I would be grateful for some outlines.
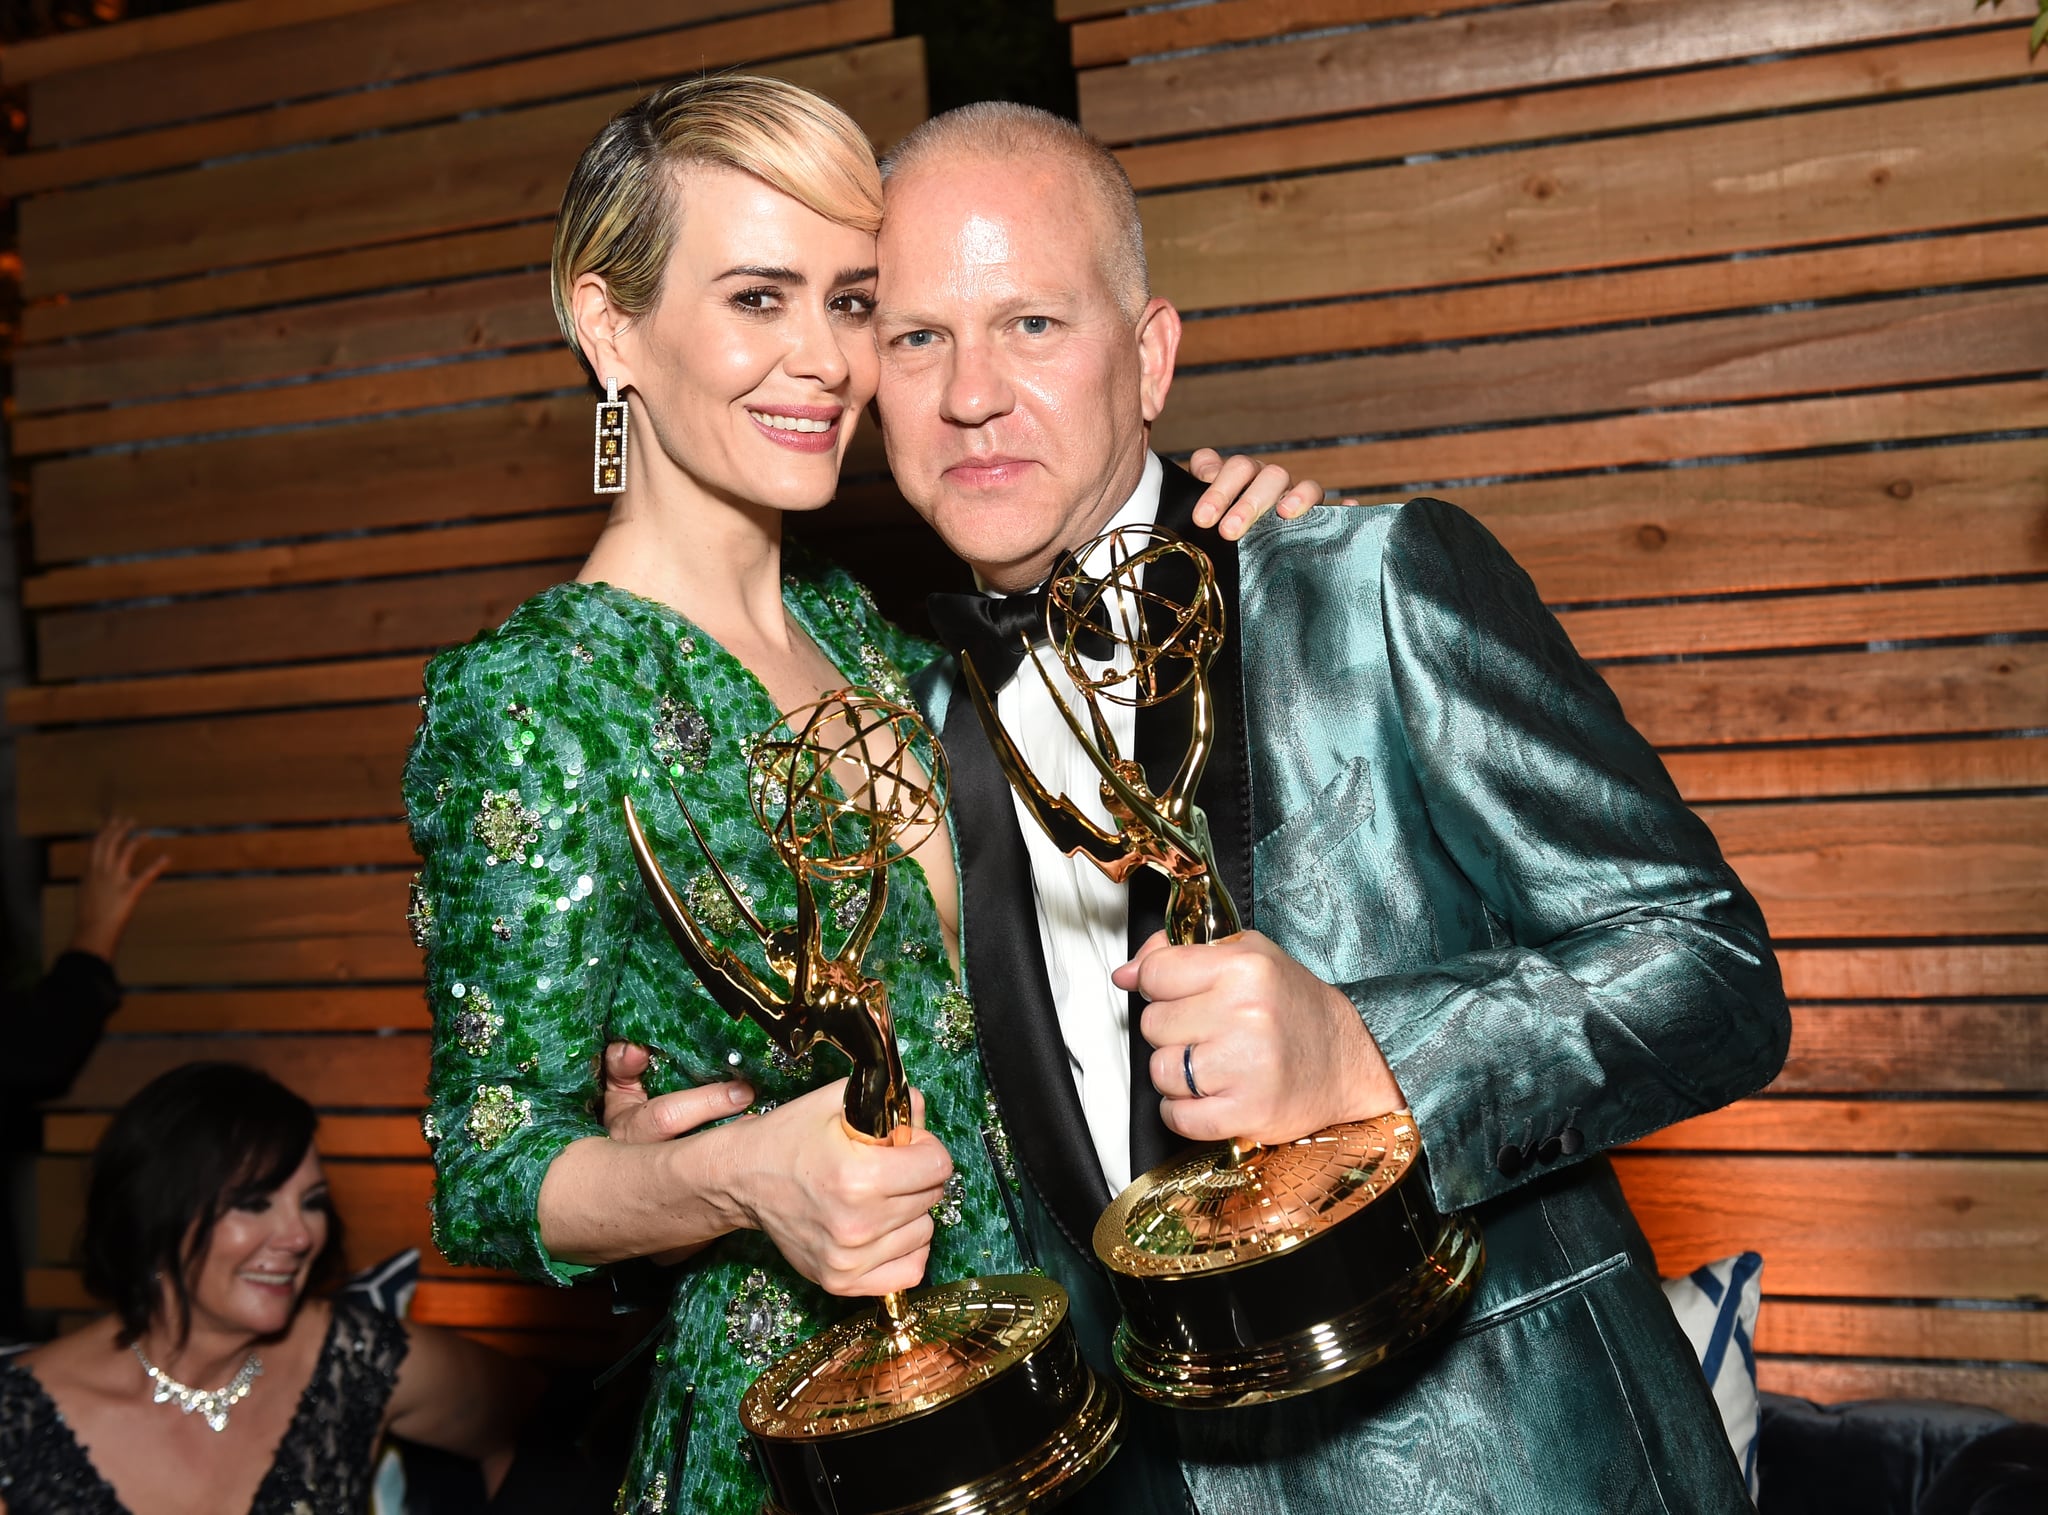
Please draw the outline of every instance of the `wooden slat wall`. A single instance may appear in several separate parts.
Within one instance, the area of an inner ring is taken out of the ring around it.
[[[578,152],[609,114],[662,80],[742,64],[822,89],[886,146],[926,114],[922,43],[896,37],[890,0],[236,0],[8,50],[0,72],[28,93],[31,151],[0,162],[0,192],[17,199],[25,312],[13,351],[12,449],[29,485],[35,563],[23,590],[34,619],[38,682],[8,700],[19,738],[23,830],[53,840],[45,935],[52,951],[67,937],[84,834],[115,808],[169,831],[170,872],[143,901],[117,965],[133,992],[75,1089],[49,1121],[37,1303],[69,1310],[87,1303],[65,1262],[76,1229],[84,1158],[110,1111],[156,1073],[196,1057],[232,1056],[268,1069],[314,1099],[357,1262],[426,1241],[427,1168],[419,1131],[429,1025],[402,913],[412,859],[398,786],[425,656],[500,620],[520,599],[572,572],[602,520],[587,477],[590,399],[548,309],[546,267],[554,208]],[[603,1301],[561,1301],[450,1269],[430,1248],[417,1313],[538,1353],[602,1345]],[[850,484],[838,527],[858,535],[901,522],[885,489]],[[855,468],[879,471],[871,440]]]
[[[1142,194],[1155,285],[1190,317],[1161,441],[1268,449],[1330,483],[1381,498],[1436,492],[1472,508],[1529,569],[1755,890],[1779,940],[1796,1023],[1789,1066],[1768,1093],[1644,1141],[1617,1163],[1667,1273],[1750,1247],[1764,1254],[1763,1383],[1829,1400],[1886,1393],[1962,1398],[2044,1418],[2048,1410],[2048,671],[2048,91],[2025,51],[2026,22],[1951,0],[1540,1],[1499,8],[1458,0],[1228,0],[1131,11],[1102,0],[1060,0],[1072,30],[1084,124],[1117,147]]]

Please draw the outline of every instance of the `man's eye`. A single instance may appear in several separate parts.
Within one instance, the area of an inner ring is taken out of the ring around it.
[[[895,340],[895,345],[911,349],[919,349],[927,347],[936,340],[936,333],[926,330],[916,330],[899,335]]]
[[[1019,321],[1020,329],[1027,335],[1035,336],[1049,333],[1052,323],[1049,317],[1038,316],[1026,316]]]

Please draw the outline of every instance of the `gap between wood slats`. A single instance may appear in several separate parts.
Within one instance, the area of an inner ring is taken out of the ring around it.
[[[1705,313],[2037,277],[2048,264],[2048,225],[1607,272],[1595,277],[1568,277],[1367,298],[1187,320],[1177,358],[1183,370],[1214,363],[1232,363],[1624,323]]]
[[[1861,1004],[1798,1003],[1793,1004],[1791,1048],[1786,1065],[1771,1086],[1772,1094],[1873,1093],[1898,1094],[1968,1093],[1985,1094],[2048,1093],[2048,1002],[1904,1002]],[[1913,985],[1880,970],[1855,986],[1865,992],[1913,993]],[[1789,981],[1810,989],[1816,966],[1805,952],[1792,964],[1780,953]],[[1966,992],[2013,992],[2009,979],[1980,972]],[[2031,979],[2033,994],[2048,995],[2048,975]],[[1961,992],[1954,983],[1940,983],[1935,992]]]
[[[1632,1151],[1844,1152],[1946,1154],[1985,1153],[2048,1155],[2048,1101],[1996,1100],[1892,1100],[1876,1101],[1753,1098],[1663,1129],[1632,1144]]]
[[[168,859],[167,875],[253,871],[305,872],[343,867],[408,865],[416,860],[404,823],[376,825],[329,825],[270,830],[240,830],[150,839],[138,857],[142,864],[161,856]],[[90,844],[82,839],[54,844],[49,853],[49,877],[59,881],[73,881],[79,877]]]
[[[126,60],[201,46],[254,32],[388,7],[397,0],[223,0],[186,11],[125,20],[118,26],[96,28],[15,43],[0,53],[0,81],[11,87],[73,71],[106,66]]]
[[[1852,303],[1467,345],[1428,348],[1182,375],[1174,384],[1171,406],[1154,429],[1155,444],[1166,450],[1270,444],[1278,441],[1569,418],[1658,407],[1746,402],[2010,375],[2037,377],[2048,361],[2048,284]]]
[[[1986,1406],[2023,1420],[2048,1420],[2048,1373],[2028,1370],[1854,1362],[1759,1356],[1758,1381],[1762,1391],[1806,1398],[1821,1403],[1871,1399],[1898,1399],[1960,1402]]]
[[[417,981],[422,960],[405,927],[409,871],[396,868],[390,872],[160,879],[138,906],[117,955],[116,968],[124,983],[146,986]],[[69,939],[75,908],[75,887],[55,884],[44,889],[45,951],[51,956]],[[72,1096],[85,1103],[90,1068]]]
[[[1418,154],[1443,154],[1585,136],[1635,133],[1652,128],[1983,83],[2024,74],[2029,68],[2024,38],[1999,30],[1693,71],[1646,80],[1610,81],[1165,142],[1117,149],[1127,173],[1140,191],[1402,160]]]
[[[775,0],[618,0],[603,6],[564,6],[546,0],[465,0],[461,6],[413,5],[361,23],[350,18],[312,22],[184,52],[178,59],[133,61],[75,73],[31,92],[30,129],[36,147],[131,133],[147,128],[276,108],[278,102],[318,101],[321,97],[403,94],[409,84],[427,77],[466,79],[508,59],[559,59],[568,71],[582,50],[623,37],[707,24],[753,11],[776,13]],[[794,29],[808,20],[789,0],[782,0],[779,18]],[[885,9],[881,31],[859,41],[889,32]],[[650,65],[646,79],[666,72]]]
[[[1265,39],[1316,28],[1366,24],[1477,8],[1471,1],[1443,0],[1223,0],[1203,6],[1155,8],[1141,14],[1078,23],[1072,27],[1072,60],[1077,70],[1120,61],[1136,56]],[[1078,14],[1123,7],[1088,5],[1072,12]],[[1058,14],[1067,19],[1071,8],[1063,3]]]
[[[1268,456],[1294,473],[1369,499],[1397,498],[1421,491],[1461,490],[1457,481],[1526,477],[1553,472],[1662,465],[1684,460],[1736,460],[1777,453],[1924,439],[1967,439],[1986,430],[2021,431],[2048,426],[2048,383],[2032,379],[1880,393],[1727,405],[1551,424],[1512,425],[1335,446],[1275,450]]]
[[[1805,51],[1983,26],[1984,17],[1937,0],[1841,0],[1821,8],[1790,0],[1721,0],[1708,10],[1679,0],[1640,0],[1621,8],[1602,0],[1557,0],[1549,4],[1502,7],[1479,17],[1455,15],[1405,25],[1272,40],[1256,48],[1226,48],[1079,75],[1080,121],[1103,141],[1118,144],[1309,117],[1532,89],[1556,83],[1732,63],[1751,56]],[[2001,29],[2015,44],[2014,72],[2024,69],[2024,21],[2003,17]]]
[[[63,297],[28,306],[21,315],[21,342],[28,344],[191,319],[221,313],[357,293],[394,286],[412,286],[546,265],[550,257],[552,220],[492,228],[217,273],[142,288],[74,299]]]
[[[1628,1199],[1656,1251],[1659,1273],[1672,1277],[1745,1249],[1766,1256],[1765,1285],[1775,1292],[1821,1297],[1991,1299],[2039,1296],[2048,1282],[2048,1162],[2022,1159],[1765,1156],[1700,1156],[1626,1153],[1612,1159]]]
[[[771,60],[890,36],[892,0],[827,0],[816,4],[575,51],[558,52],[492,68],[444,74],[405,83],[13,158],[0,165],[0,192],[10,197],[115,178],[132,185],[137,175],[336,139],[554,99],[641,80],[678,78],[740,64],[763,65]],[[604,15],[622,7],[565,7],[545,6],[552,14]],[[81,97],[77,119],[87,122],[101,97],[96,90]]]
[[[2048,995],[2048,946],[1959,944],[1936,946],[1894,947],[1884,945],[1816,948],[1779,946],[1775,949],[1788,999],[1797,1000],[1968,998]]]
[[[1755,1348],[1762,1353],[1821,1356],[1968,1359],[1997,1362],[2048,1362],[2048,1309],[1989,1309],[1843,1304],[1776,1298],[1766,1293],[1758,1314]],[[1769,1279],[1768,1258],[1763,1277]]]
[[[635,88],[297,151],[25,200],[19,210],[24,293],[30,297],[103,288],[545,216],[554,212],[561,188],[582,148],[610,116],[646,93]],[[760,65],[759,71],[809,87],[837,101],[883,147],[926,116],[922,41],[913,37]]]
[[[1188,309],[1229,308],[1881,237],[1904,232],[2025,221],[2041,214],[2033,183],[2048,142],[2048,112],[2033,109],[2022,85],[1848,106],[1800,114],[1796,133],[1780,117],[1680,128],[1625,142],[1581,142],[1151,196],[1142,202],[1153,287]]]

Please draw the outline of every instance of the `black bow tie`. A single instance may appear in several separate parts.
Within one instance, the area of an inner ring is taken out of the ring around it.
[[[950,651],[971,654],[977,670],[991,691],[999,690],[1009,681],[1022,661],[1026,639],[1033,645],[1048,642],[1045,615],[1047,595],[1043,584],[1034,590],[1005,596],[992,596],[980,593],[934,593],[927,600],[928,615],[943,645]]]

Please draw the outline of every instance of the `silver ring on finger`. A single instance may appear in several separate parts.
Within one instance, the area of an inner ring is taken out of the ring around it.
[[[1205,1098],[1197,1085],[1192,1065],[1193,1044],[1185,1044],[1183,1056],[1183,1074],[1186,1085],[1191,1096],[1197,1099]]]

